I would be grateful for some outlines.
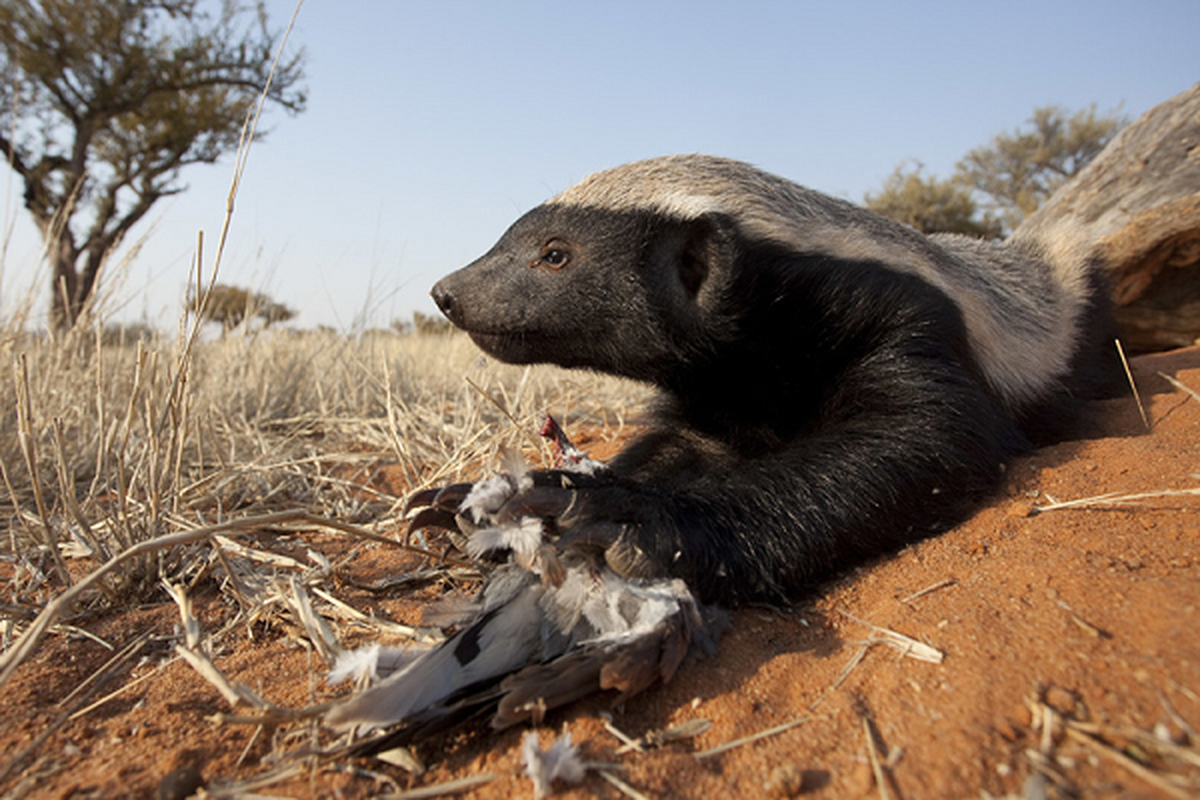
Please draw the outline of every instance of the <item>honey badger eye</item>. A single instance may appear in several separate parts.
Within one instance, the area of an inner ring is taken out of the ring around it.
[[[541,266],[553,270],[557,270],[566,266],[570,260],[571,254],[568,248],[561,242],[553,241],[542,247],[538,259],[530,265],[536,267]]]

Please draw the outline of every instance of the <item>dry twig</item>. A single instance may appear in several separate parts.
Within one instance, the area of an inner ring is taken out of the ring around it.
[[[810,721],[811,717],[806,715],[765,730],[692,754],[695,759],[702,760],[762,739],[774,736]]]

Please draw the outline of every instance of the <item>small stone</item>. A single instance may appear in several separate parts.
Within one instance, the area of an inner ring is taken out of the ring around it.
[[[1010,503],[1006,511],[1007,516],[1014,518],[1023,518],[1031,516],[1034,506],[1033,502],[1028,499],[1023,499]]]
[[[764,785],[767,795],[774,798],[792,798],[798,796],[804,789],[804,775],[802,770],[793,764],[786,764],[774,768]]]
[[[1021,736],[1021,731],[1012,721],[1007,719],[1001,721],[997,724],[996,729],[1000,736],[1009,742],[1016,742]]]
[[[1056,686],[1050,688],[1046,691],[1045,700],[1046,704],[1050,706],[1060,713],[1066,716],[1071,716],[1074,712],[1076,708],[1076,702],[1074,694],[1067,690]]]
[[[865,762],[860,762],[855,766],[848,779],[848,790],[844,796],[851,797],[859,797],[864,796],[871,792],[874,786],[874,775],[871,765]]]
[[[203,780],[198,770],[194,767],[186,766],[175,770],[163,778],[158,787],[158,800],[185,800],[203,786]]]
[[[1189,737],[1186,731],[1173,725],[1160,721],[1154,727],[1153,732],[1156,738],[1164,742],[1180,746],[1187,746],[1189,743]]]

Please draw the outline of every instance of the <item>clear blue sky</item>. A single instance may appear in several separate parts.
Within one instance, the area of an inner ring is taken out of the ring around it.
[[[1200,2],[1193,0],[1130,2],[724,2],[475,2],[376,0],[305,0],[291,42],[307,48],[308,111],[296,118],[268,113],[269,135],[251,151],[220,280],[261,290],[301,311],[295,325],[384,325],[415,310],[434,312],[427,290],[438,277],[482,254],[519,214],[594,170],[644,157],[679,152],[705,152],[739,158],[822,191],[860,202],[904,159],[919,158],[931,172],[945,177],[964,152],[1025,121],[1037,105],[1117,109],[1133,117],[1200,80]],[[206,232],[208,269],[233,167],[229,157],[214,167],[194,167],[183,174],[190,191],[155,208],[151,230],[119,294],[125,303],[118,316],[170,325],[177,317],[198,230]],[[0,308],[6,313],[32,282],[38,249],[36,233],[19,204],[20,185],[12,181],[3,210],[15,233],[5,260]],[[268,0],[273,25],[284,26],[295,5],[289,0]]]

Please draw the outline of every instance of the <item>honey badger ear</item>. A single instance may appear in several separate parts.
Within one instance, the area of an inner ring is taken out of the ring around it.
[[[676,257],[678,279],[690,299],[697,299],[714,274],[726,272],[736,255],[735,232],[732,220],[722,214],[706,214],[686,223],[682,245]]]

